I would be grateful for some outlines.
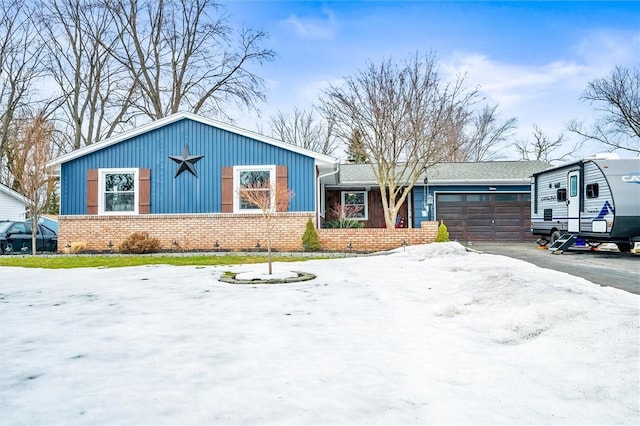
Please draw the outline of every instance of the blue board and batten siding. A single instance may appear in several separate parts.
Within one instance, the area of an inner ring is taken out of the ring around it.
[[[289,211],[306,212],[315,210],[315,160],[310,157],[241,135],[188,119],[183,119],[70,161],[61,165],[61,215],[78,215],[87,214],[87,171],[91,169],[110,168],[147,168],[151,170],[151,214],[207,213],[221,213],[221,201],[222,168],[243,165],[287,165],[288,187],[296,193],[289,206]],[[186,171],[174,179],[178,165],[168,157],[182,155],[184,144],[188,144],[191,155],[205,155],[195,165],[198,179]]]
[[[413,188],[413,226],[419,228],[422,222],[429,219],[423,215],[423,209],[425,196],[432,195],[435,205],[435,193],[488,193],[505,192],[528,193],[531,191],[530,185],[455,185],[448,186],[438,185],[429,185],[427,193],[425,186],[417,186]],[[434,221],[434,205],[431,205],[430,219]]]

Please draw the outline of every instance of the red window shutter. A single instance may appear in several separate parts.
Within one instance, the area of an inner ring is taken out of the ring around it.
[[[151,169],[139,169],[139,201],[138,210],[139,214],[150,214],[150,175]]]
[[[282,194],[286,192],[288,188],[288,170],[286,165],[280,165],[276,167],[276,192]],[[284,212],[288,211],[288,199],[286,203],[277,203],[277,211],[280,211]]]
[[[222,167],[222,179],[221,192],[222,202],[221,209],[222,213],[233,213],[233,200],[234,196],[233,185],[233,167]]]
[[[87,171],[87,214],[98,214],[98,169],[91,169]]]

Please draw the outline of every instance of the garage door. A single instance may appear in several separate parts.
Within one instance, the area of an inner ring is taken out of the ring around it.
[[[534,241],[530,229],[530,194],[504,193],[476,194],[472,193],[447,193],[436,195],[436,216],[438,220],[444,220],[449,232],[451,240],[466,241]]]

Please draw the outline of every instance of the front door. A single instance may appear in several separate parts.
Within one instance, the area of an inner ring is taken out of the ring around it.
[[[580,231],[580,200],[579,191],[581,183],[580,182],[580,174],[578,170],[569,172],[568,177],[568,182],[567,207],[568,219],[567,230],[571,233],[576,233]]]

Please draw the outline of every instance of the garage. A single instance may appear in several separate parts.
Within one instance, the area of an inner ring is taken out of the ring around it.
[[[436,219],[444,221],[449,231],[450,239],[462,242],[473,241],[530,241],[534,239],[530,231],[530,193],[517,193],[495,192],[493,193],[436,193],[436,204],[435,209]]]

